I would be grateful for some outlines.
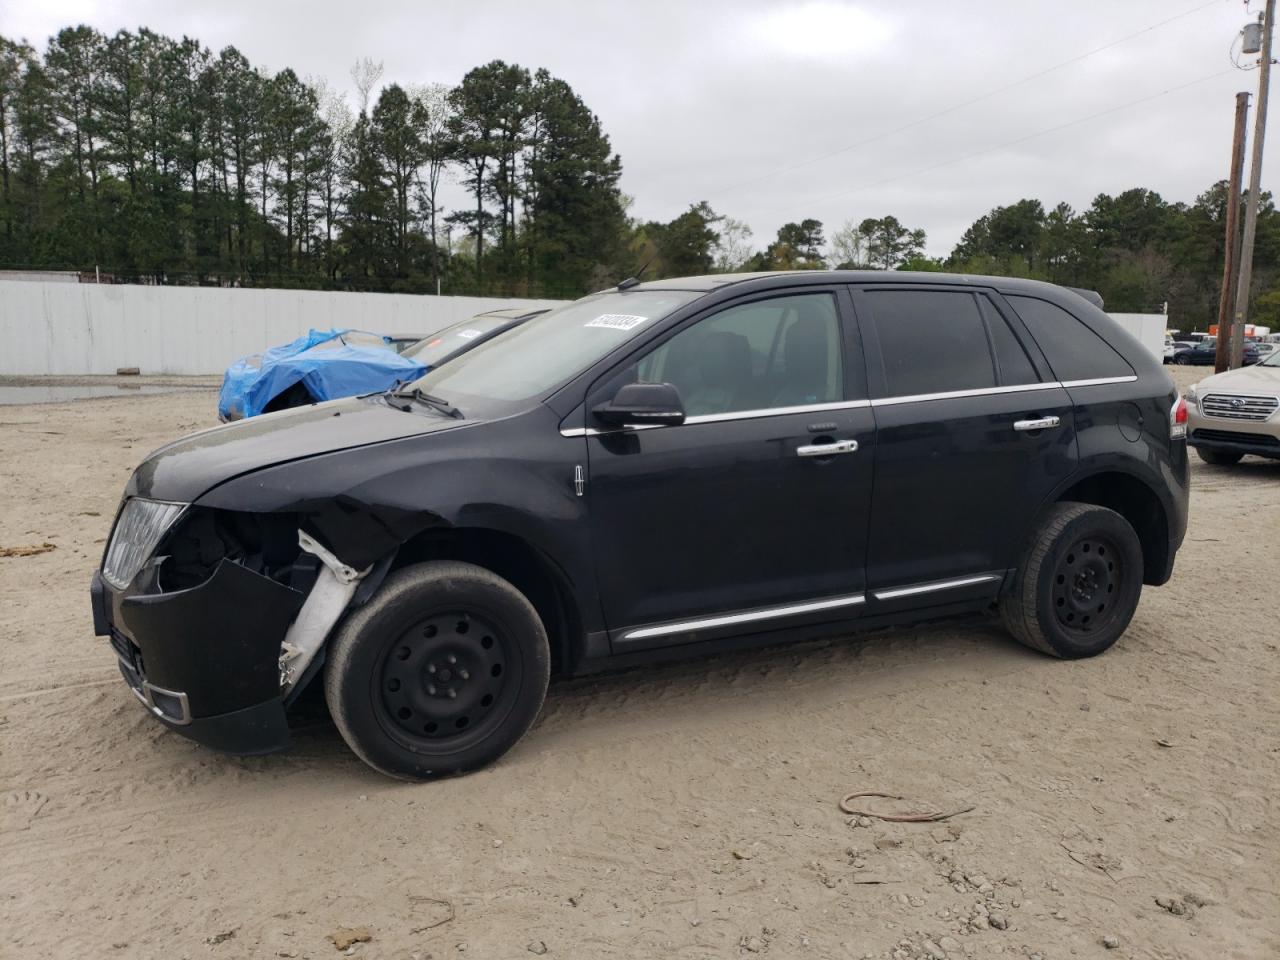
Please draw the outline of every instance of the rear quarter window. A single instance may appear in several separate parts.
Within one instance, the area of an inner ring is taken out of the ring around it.
[[[1047,301],[1023,296],[1006,296],[1006,300],[1013,306],[1044,353],[1055,376],[1062,381],[1133,376],[1135,372],[1128,363],[1109,343],[1069,312]]]

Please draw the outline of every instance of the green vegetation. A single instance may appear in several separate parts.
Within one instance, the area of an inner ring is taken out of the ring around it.
[[[1165,302],[1179,327],[1202,328],[1215,320],[1224,246],[1225,183],[1215,184],[1188,206],[1141,188],[1096,197],[1086,212],[1027,198],[979,216],[947,258],[927,258],[925,233],[889,215],[849,222],[826,238],[822,222],[809,218],[786,223],[773,240],[755,249],[750,228],[699,201],[668,223],[632,219],[619,185],[622,165],[597,117],[568,84],[547,72],[498,61],[474,68],[454,87],[385,85],[369,104],[382,67],[365,60],[351,72],[362,100],[354,113],[341,96],[286,69],[274,75],[256,69],[232,46],[215,55],[190,37],[175,41],[144,28],[107,37],[81,25],[58,32],[41,55],[25,42],[0,37],[0,263],[2,267],[94,271],[127,281],[431,292],[572,297],[616,282],[644,265],[646,278],[714,272],[842,267],[927,270],[1024,276],[1099,290],[1116,311],[1154,311]],[[1280,326],[1280,215],[1265,194],[1259,220],[1251,313],[1258,322]],[[443,210],[439,189],[446,176],[464,185],[472,200],[460,210]]]

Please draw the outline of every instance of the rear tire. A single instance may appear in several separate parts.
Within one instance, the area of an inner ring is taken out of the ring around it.
[[[1175,364],[1182,365],[1187,365],[1191,363],[1190,358],[1184,354],[1175,357],[1173,361]]]
[[[530,602],[510,583],[478,565],[454,561],[433,561],[401,569],[390,576],[369,603],[353,612],[342,624],[330,645],[325,670],[325,697],[337,727],[352,750],[375,770],[404,780],[425,780],[466,772],[489,764],[510,749],[532,725],[542,706],[549,679],[549,646],[544,626]]]
[[[1229,466],[1237,464],[1243,457],[1242,453],[1219,451],[1197,447],[1196,451],[1201,460],[1209,464],[1220,466]]]
[[[1073,659],[1097,655],[1113,645],[1130,623],[1141,594],[1143,574],[1142,545],[1130,524],[1116,511],[1090,504],[1066,502],[1055,504],[1031,540],[1029,549],[1008,593],[1000,601],[1000,615],[1010,633],[1023,644],[1058,658]]]

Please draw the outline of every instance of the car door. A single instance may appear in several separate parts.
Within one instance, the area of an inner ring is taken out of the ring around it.
[[[869,386],[877,425],[876,484],[868,543],[868,612],[968,600],[996,593],[1007,569],[1016,564],[1038,506],[1072,469],[1076,456],[1071,399],[1052,374],[1015,314],[991,291],[916,284],[909,287],[875,286],[858,289],[855,298],[868,355]]]
[[[856,329],[848,323],[848,293],[835,287],[752,296],[694,318],[641,357],[606,378],[588,394],[587,411],[610,399],[623,384],[636,381],[670,383],[679,390],[688,418],[679,426],[609,429],[598,421],[588,431],[588,495],[600,597],[613,648],[617,652],[818,623],[855,617],[864,601],[865,541],[875,437]]]

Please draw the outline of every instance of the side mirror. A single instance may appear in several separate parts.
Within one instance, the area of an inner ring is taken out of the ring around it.
[[[632,383],[622,386],[612,400],[593,409],[593,413],[600,419],[614,425],[638,425],[642,424],[679,425],[685,421],[685,412],[678,392],[672,384]]]

